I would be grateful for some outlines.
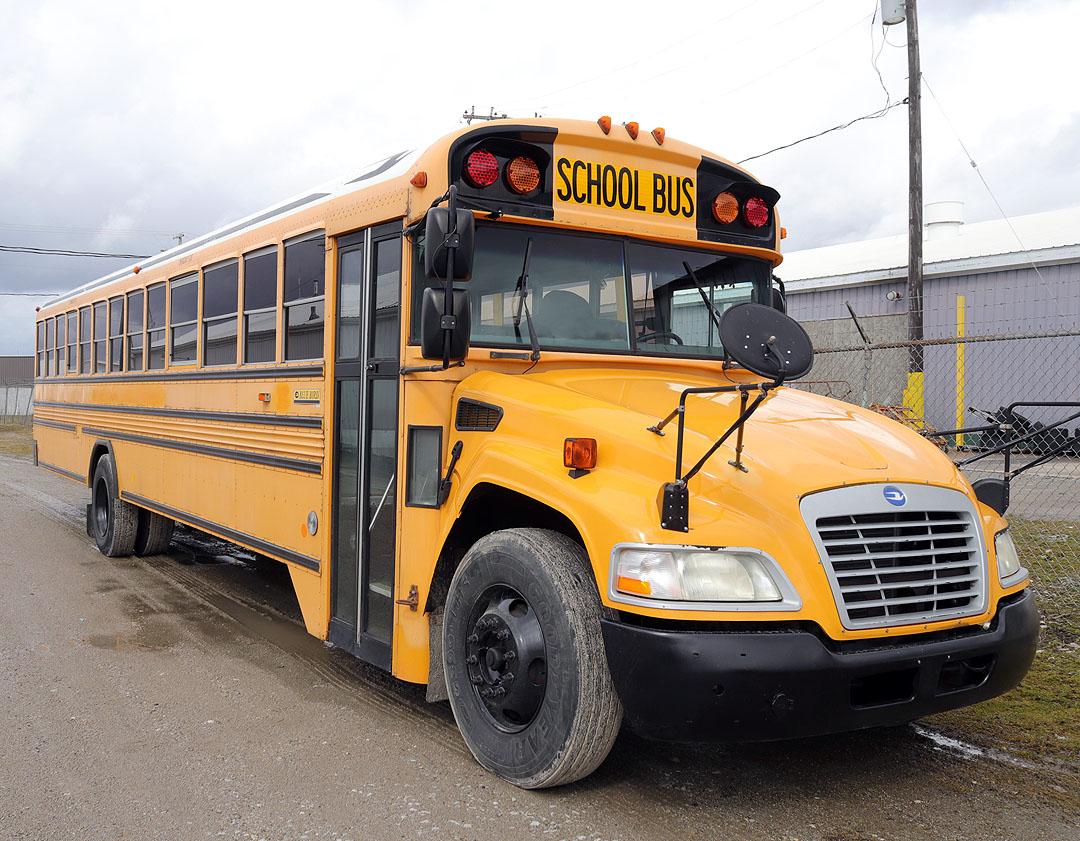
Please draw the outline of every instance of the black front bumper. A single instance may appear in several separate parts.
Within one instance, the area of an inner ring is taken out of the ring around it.
[[[807,630],[704,631],[660,630],[604,619],[602,626],[610,669],[630,727],[645,737],[676,741],[756,741],[799,737],[903,723],[925,715],[990,699],[1018,685],[1034,658],[1039,620],[1030,589],[1002,600],[990,629],[837,644]]]

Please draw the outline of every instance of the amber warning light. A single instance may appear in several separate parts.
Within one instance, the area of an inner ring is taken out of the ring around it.
[[[590,470],[595,468],[597,461],[597,443],[595,439],[589,438],[566,438],[564,442],[564,466],[576,470]]]

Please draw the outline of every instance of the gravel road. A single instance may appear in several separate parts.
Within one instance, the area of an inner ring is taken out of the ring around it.
[[[719,839],[1071,839],[1080,837],[1075,778],[1047,767],[1026,768],[1003,759],[967,758],[912,728],[758,746],[676,746],[648,743],[624,732],[604,767],[583,783],[549,792],[522,792],[485,773],[468,755],[446,705],[426,705],[420,689],[397,682],[306,635],[281,566],[257,564],[230,546],[181,531],[172,554],[148,559],[109,559],[98,554],[81,523],[86,489],[11,457],[0,456],[0,696],[0,839],[355,839]]]

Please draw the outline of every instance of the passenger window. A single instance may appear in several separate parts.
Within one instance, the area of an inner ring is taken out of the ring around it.
[[[94,330],[93,339],[95,372],[104,373],[107,368],[106,343],[107,329],[107,313],[105,301],[93,304],[94,318]]]
[[[92,369],[91,338],[91,312],[89,307],[84,307],[79,310],[80,373],[90,373]]]
[[[37,322],[36,348],[37,356],[37,373],[38,377],[42,377],[46,376],[45,332],[45,321]]]
[[[165,368],[165,348],[166,344],[165,315],[165,306],[166,292],[164,282],[148,288],[147,293],[147,370],[159,370]]]
[[[109,301],[109,366],[111,371],[123,371],[123,320],[124,298],[118,297]]]
[[[127,295],[127,322],[126,326],[127,340],[126,364],[129,371],[138,371],[143,369],[144,296],[144,290],[136,290]]]
[[[46,353],[45,376],[50,376],[54,373],[55,361],[55,319],[50,318],[45,321],[45,341]]]
[[[194,273],[182,277],[170,280],[170,299],[169,318],[170,340],[170,364],[181,365],[193,364],[196,360],[198,334],[197,323],[198,291],[198,274]]]
[[[244,255],[244,363],[272,362],[276,359],[277,295],[277,278],[278,250],[276,245]]]
[[[203,270],[203,349],[204,365],[235,365],[237,360],[237,330],[238,262],[234,260],[226,264]]]
[[[68,372],[77,372],[78,368],[78,316],[76,311],[72,311],[67,314],[66,319],[66,340],[67,348],[66,352]]]
[[[320,233],[302,240],[285,244],[284,302],[285,306],[285,360],[317,359],[323,356],[324,288],[325,260],[325,237]]]

